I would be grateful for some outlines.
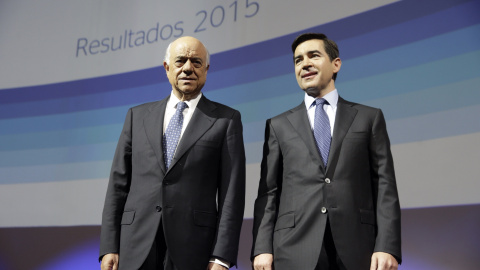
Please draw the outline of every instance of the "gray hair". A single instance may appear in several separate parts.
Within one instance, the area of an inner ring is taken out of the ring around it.
[[[167,48],[164,57],[164,61],[168,64],[166,65],[170,65],[169,61],[170,59],[170,49],[172,44],[175,40],[171,42],[170,42]],[[208,66],[210,62],[210,54],[207,48],[204,45],[204,47],[206,51],[206,66]]]

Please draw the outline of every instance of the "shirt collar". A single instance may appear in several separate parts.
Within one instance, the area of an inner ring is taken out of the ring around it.
[[[202,95],[201,91],[195,98],[184,102],[188,105],[188,107],[189,109],[194,110],[198,104],[199,101],[202,96]],[[179,101],[180,103],[180,100],[174,95],[173,90],[172,90],[169,101],[167,103],[167,108],[171,108],[176,109],[176,106]]]
[[[323,98],[328,101],[329,105],[332,106],[333,109],[337,109],[336,108],[338,101],[339,96],[338,93],[337,89],[335,89],[321,98]],[[305,93],[305,97],[304,100],[307,110],[310,108],[317,98],[312,97]]]

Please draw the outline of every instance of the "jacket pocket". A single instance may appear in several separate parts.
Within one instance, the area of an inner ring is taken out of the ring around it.
[[[195,225],[203,227],[207,227],[214,228],[214,230],[217,226],[217,217],[216,213],[194,210],[194,221]]]
[[[220,145],[220,141],[201,140],[199,140],[194,144],[197,146],[203,146],[216,148]]]
[[[368,210],[360,209],[360,213],[361,223],[366,224],[375,225],[375,216],[374,211],[370,210]]]
[[[369,135],[369,133],[367,132],[350,132],[345,135],[345,139],[367,139]]]
[[[282,229],[291,228],[295,227],[295,217],[294,212],[288,212],[278,217],[275,226],[274,231],[280,230]]]
[[[121,221],[121,225],[131,225],[133,223],[135,215],[135,211],[133,210],[131,211],[124,211],[122,217]]]

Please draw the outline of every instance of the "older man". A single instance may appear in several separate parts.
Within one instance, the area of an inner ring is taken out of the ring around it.
[[[129,270],[135,269],[150,270],[156,269],[175,270],[186,270],[225,269],[236,264],[240,231],[243,218],[245,191],[245,157],[240,112],[226,106],[209,100],[201,93],[209,67],[209,53],[200,40],[190,37],[181,37],[170,44],[165,55],[164,66],[173,92],[163,100],[133,107],[128,112],[114,158],[103,213],[101,235],[100,257],[102,270],[112,269]]]
[[[306,33],[296,38],[292,44],[293,60],[298,85],[305,92],[304,101],[298,106],[267,121],[258,197],[255,203],[252,256],[255,270],[278,270],[304,269],[309,270],[362,270],[366,269],[377,270],[397,269],[401,256],[400,210],[393,163],[385,121],[381,110],[350,102],[340,97],[335,86],[335,80],[342,64],[337,44],[322,34]]]

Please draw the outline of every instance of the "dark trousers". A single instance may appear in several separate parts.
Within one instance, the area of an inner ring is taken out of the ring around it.
[[[145,261],[139,270],[178,270],[174,265],[169,255],[164,236],[163,225],[161,221],[159,227],[157,231],[156,237],[149,253]]]
[[[317,265],[314,270],[347,270],[340,259],[337,253],[333,239],[330,226],[329,220],[327,220],[327,224],[326,226],[324,238],[321,251]]]

